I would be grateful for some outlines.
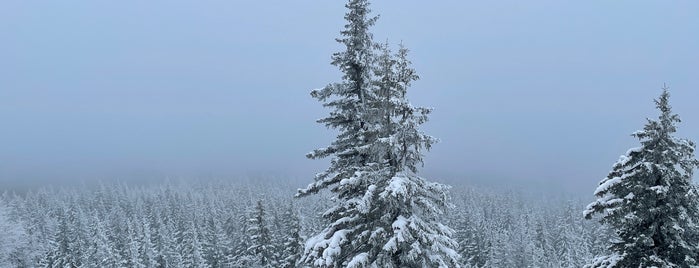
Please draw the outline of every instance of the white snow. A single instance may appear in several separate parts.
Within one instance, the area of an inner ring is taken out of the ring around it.
[[[608,190],[608,189],[617,184],[620,183],[622,178],[620,177],[615,177],[604,181],[603,183],[598,186],[594,193],[594,195],[597,195],[603,192],[609,191]]]
[[[669,189],[668,186],[654,186],[649,188],[657,194],[661,195],[667,193]]]
[[[348,268],[355,267],[365,267],[369,264],[368,253],[360,253],[352,258],[350,262],[348,262],[347,266]]]

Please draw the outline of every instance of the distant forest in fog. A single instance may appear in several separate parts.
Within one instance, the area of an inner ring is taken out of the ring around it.
[[[0,260],[5,260],[4,266],[19,267],[34,267],[34,263],[49,264],[53,262],[73,263],[78,267],[156,267],[161,263],[171,267],[249,267],[256,255],[248,250],[255,242],[256,226],[268,229],[269,239],[265,245],[276,267],[289,267],[286,253],[302,254],[303,239],[322,228],[323,220],[318,216],[329,207],[324,195],[294,200],[292,188],[284,183],[257,183],[197,182],[190,181],[137,186],[120,183],[107,183],[97,186],[41,188],[19,195],[7,192],[2,195],[0,206],[0,236],[5,238],[0,248]],[[549,198],[527,192],[481,187],[458,186],[452,190],[454,208],[445,219],[456,232],[455,238],[461,245],[461,252],[474,267],[581,267],[585,261],[606,250],[606,231],[597,222],[582,220],[581,211],[589,200],[569,199],[562,196]],[[259,200],[263,206],[262,214],[256,207]],[[258,216],[265,220],[261,224],[255,221]]]

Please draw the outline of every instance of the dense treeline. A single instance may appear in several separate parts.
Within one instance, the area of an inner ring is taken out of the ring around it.
[[[593,221],[586,221],[579,215],[584,203],[582,199],[550,198],[537,197],[514,191],[492,191],[470,188],[453,189],[455,209],[450,215],[449,224],[457,231],[456,238],[460,245],[460,252],[466,267],[581,267],[595,256],[605,251],[611,233],[598,223]]]
[[[225,183],[190,183],[182,182],[151,186],[130,186],[122,184],[109,184],[98,187],[43,189],[21,194],[4,193],[0,206],[0,235],[3,239],[0,255],[0,266],[6,267],[295,267],[303,249],[303,239],[323,228],[325,221],[319,215],[330,206],[323,195],[311,198],[293,199],[290,187]],[[518,193],[464,187],[452,189],[452,207],[444,221],[454,228],[465,267],[580,267],[604,249],[607,239],[598,223],[583,220],[580,214],[584,200],[541,200]]]

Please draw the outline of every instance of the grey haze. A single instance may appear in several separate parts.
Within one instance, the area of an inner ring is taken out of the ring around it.
[[[218,177],[233,178],[252,176],[298,179],[300,187],[325,166],[324,162],[305,159],[305,153],[330,141],[335,133],[314,122],[328,112],[309,96],[309,91],[339,79],[339,72],[329,64],[331,54],[341,48],[334,40],[343,24],[343,1],[162,1],[34,1],[8,0],[0,8],[0,181],[3,185],[72,180]],[[436,108],[425,130],[442,140],[426,157],[425,176],[446,181],[488,181],[534,185],[556,185],[589,194],[620,154],[637,143],[629,134],[643,126],[645,117],[656,117],[652,99],[659,95],[664,81],[670,86],[672,107],[683,118],[678,136],[699,140],[699,18],[697,1],[503,1],[383,1],[372,4],[373,13],[382,15],[374,30],[376,40],[404,41],[421,78],[411,89],[411,101]]]

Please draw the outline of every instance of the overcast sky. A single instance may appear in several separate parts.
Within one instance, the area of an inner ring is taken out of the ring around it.
[[[330,63],[330,54],[343,48],[334,41],[343,24],[344,1],[252,1],[212,0],[42,1],[8,0],[0,7],[0,182],[162,178],[269,176],[298,178],[300,188],[327,165],[324,161],[306,160],[304,154],[331,141],[335,133],[313,122],[328,113],[308,95],[310,90],[339,80],[340,74]],[[409,92],[412,103],[436,108],[425,130],[442,140],[427,156],[423,175],[437,180],[506,182],[556,185],[591,193],[619,156],[638,142],[629,135],[643,126],[646,117],[656,117],[653,101],[665,81],[671,88],[671,103],[683,121],[678,135],[699,141],[699,5],[698,1],[447,1],[375,1],[371,9],[382,16],[373,29],[377,41],[403,42],[412,52],[411,57],[421,78]]]

